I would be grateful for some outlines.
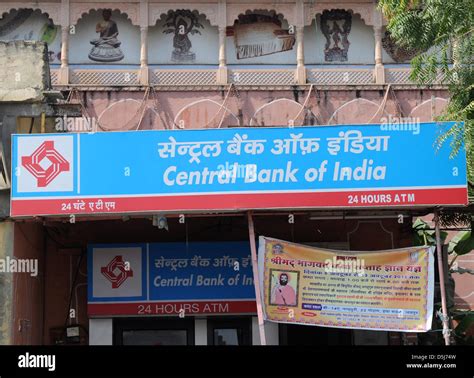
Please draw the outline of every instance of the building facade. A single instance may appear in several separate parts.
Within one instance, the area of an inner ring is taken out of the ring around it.
[[[411,82],[409,61],[417,52],[398,47],[386,31],[386,22],[373,1],[352,0],[338,2],[294,0],[250,2],[234,0],[170,2],[156,0],[104,1],[75,0],[41,1],[32,2],[0,2],[0,39],[35,39],[48,43],[52,86],[67,97],[66,103],[82,107],[82,118],[57,117],[45,125],[48,132],[98,132],[248,127],[260,127],[349,124],[430,122],[445,109],[448,94],[442,82],[428,87],[418,86]],[[180,315],[178,310],[152,315],[145,312],[132,317],[109,314],[90,316],[87,309],[88,273],[86,251],[91,244],[174,243],[207,242],[224,243],[248,240],[246,215],[237,212],[230,214],[166,214],[167,229],[158,227],[153,216],[77,216],[72,223],[70,218],[43,218],[4,222],[4,228],[13,229],[4,240],[16,257],[38,259],[40,268],[37,277],[16,276],[11,284],[14,295],[6,298],[12,315],[2,342],[18,344],[54,344],[65,343],[104,344],[137,343],[206,345],[224,343],[259,344],[256,310],[243,310],[236,313],[217,308],[206,313]],[[368,250],[398,248],[411,245],[411,217],[427,210],[401,212],[386,210],[354,213],[293,211],[287,212],[262,211],[255,216],[256,233],[282,239],[337,249]],[[357,331],[267,324],[268,344],[408,344],[417,342],[415,335],[392,332]],[[412,158],[407,150],[403,160]],[[18,300],[30,296],[35,300]]]

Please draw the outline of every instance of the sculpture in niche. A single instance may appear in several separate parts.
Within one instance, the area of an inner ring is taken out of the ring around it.
[[[267,15],[252,13],[253,14],[240,15],[233,27],[227,29],[227,36],[234,36],[235,42],[237,59],[245,59],[258,57],[282,52],[292,50],[295,43],[295,37],[289,31],[282,28],[282,24],[277,15]]]
[[[348,51],[350,43],[348,37],[351,30],[352,20],[352,14],[344,10],[333,10],[329,11],[325,10],[322,14],[321,19],[321,30],[326,39],[325,50],[325,61],[330,62],[344,62],[348,60]]]
[[[382,45],[387,53],[395,62],[400,63],[405,62],[410,60],[423,51],[419,49],[416,49],[403,47],[397,44],[388,31],[386,31],[382,40]]]
[[[168,16],[163,27],[168,28],[162,32],[166,34],[174,33],[173,42],[173,50],[171,59],[175,62],[192,62],[195,60],[196,54],[191,51],[192,45],[189,35],[200,34],[199,28],[204,29],[204,26],[200,23],[198,14],[189,10],[176,10],[168,13]]]
[[[89,54],[89,59],[100,62],[114,62],[122,60],[125,56],[120,48],[121,43],[117,38],[119,31],[116,22],[111,19],[112,13],[111,9],[107,9],[102,12],[103,20],[96,25],[96,32],[99,33],[100,37],[89,42],[94,46]]]

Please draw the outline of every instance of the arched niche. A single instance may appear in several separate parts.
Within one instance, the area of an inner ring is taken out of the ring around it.
[[[161,14],[159,18],[156,18],[154,26],[149,27],[148,47],[149,55],[149,64],[168,65],[217,65],[219,44],[218,28],[212,24],[208,16],[196,10],[186,9],[173,9]]]
[[[13,10],[27,9],[36,10],[47,15],[50,20],[56,25],[61,25],[61,19],[60,8],[59,4],[38,2],[39,1],[31,2],[25,1],[27,2],[21,2],[21,6],[19,6],[19,2],[0,2],[0,15],[4,15],[5,13],[9,13]]]
[[[304,28],[305,58],[305,63],[308,65],[314,64],[321,65],[372,65],[374,61],[375,48],[373,27],[368,25],[359,13],[355,13],[350,9],[338,9],[325,9],[315,15],[308,26]]]
[[[61,60],[61,27],[54,22],[50,15],[37,8],[18,8],[3,12],[0,19],[0,40],[29,40],[42,41],[48,43],[49,61],[50,64],[60,64]]]
[[[110,9],[114,12],[124,13],[131,24],[136,26],[140,26],[139,11],[139,2],[101,2],[97,1],[96,3],[71,2],[70,7],[70,24],[75,25],[83,18],[93,11],[97,11],[105,9]]]
[[[116,9],[106,8],[92,9],[83,15],[71,29],[69,48],[69,61],[71,65],[80,65],[84,64],[91,65],[124,65],[128,64],[133,65],[138,65],[140,56],[140,31],[138,26],[133,25],[129,15]],[[113,34],[118,33],[113,42],[102,42],[100,37],[103,32],[99,30],[104,30],[104,36],[108,37]],[[110,12],[110,16],[105,15]]]
[[[294,65],[296,61],[296,31],[295,26],[288,21],[283,14],[271,9],[258,9],[250,10],[246,9],[243,13],[238,14],[234,20],[232,25],[227,27],[226,55],[228,65],[251,65],[255,64]]]
[[[373,27],[377,23],[385,23],[385,20],[379,17],[376,10],[376,5],[373,3],[337,3],[337,6],[331,4],[319,2],[314,2],[312,3],[305,4],[305,11],[304,24],[307,26],[311,24],[317,15],[321,15],[325,11],[337,8],[346,10],[350,12],[354,15],[358,15],[365,25]]]
[[[296,7],[294,3],[282,4],[278,4],[275,2],[273,2],[270,8],[251,8],[247,2],[247,4],[231,3],[227,4],[226,22],[227,26],[232,26],[239,17],[239,16],[251,13],[260,12],[271,12],[274,14],[276,14],[283,19],[290,25],[296,26]]]

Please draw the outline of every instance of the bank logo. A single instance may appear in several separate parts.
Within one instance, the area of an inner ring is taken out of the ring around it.
[[[129,262],[124,262],[122,256],[116,256],[106,265],[108,266],[101,267],[101,273],[111,282],[113,290],[119,288],[129,277],[133,277],[133,270],[131,270]]]
[[[16,180],[14,180],[14,188],[18,192],[24,193],[41,192],[70,192],[74,190],[74,135],[68,135],[61,136],[51,135],[47,136],[41,135],[35,136],[16,136],[15,161],[14,173]]]
[[[146,253],[142,245],[119,245],[117,246],[90,246],[88,253],[89,272],[88,276],[89,296],[89,301],[97,301],[113,299],[118,301],[125,300],[142,300],[146,299],[147,292],[146,287]]]
[[[70,163],[54,148],[54,141],[50,140],[44,142],[29,156],[22,156],[22,166],[26,168],[37,180],[37,187],[46,187],[62,172],[66,172],[70,170]],[[40,164],[46,159],[49,163],[45,168]]]

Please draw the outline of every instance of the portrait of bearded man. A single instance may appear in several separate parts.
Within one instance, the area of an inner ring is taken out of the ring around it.
[[[295,290],[290,284],[289,286],[290,276],[288,273],[282,272],[278,277],[278,281],[273,288],[271,293],[271,297],[270,304],[275,305],[279,305],[296,306],[297,302],[297,298]]]

